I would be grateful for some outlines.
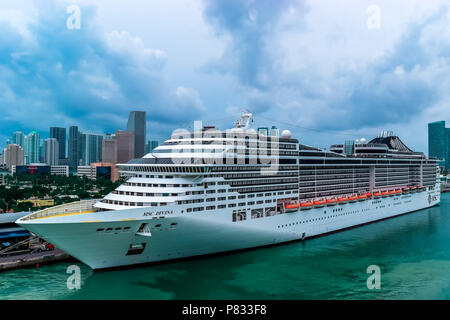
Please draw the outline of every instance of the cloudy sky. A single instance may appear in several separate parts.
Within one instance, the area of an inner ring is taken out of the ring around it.
[[[42,137],[47,137],[50,126],[78,125],[82,130],[103,133],[125,128],[130,110],[147,110],[148,138],[163,140],[177,127],[192,128],[192,120],[203,120],[206,125],[214,124],[223,129],[231,127],[241,110],[248,109],[254,113],[254,127],[275,125],[281,129],[289,129],[304,143],[325,147],[330,144],[360,137],[371,138],[382,129],[392,130],[414,149],[427,152],[427,122],[450,119],[450,12],[446,1],[430,0],[367,1],[363,0],[188,0],[153,1],[134,0],[17,0],[0,2],[0,146],[17,130],[39,130]],[[80,29],[67,8],[75,4],[80,10]]]

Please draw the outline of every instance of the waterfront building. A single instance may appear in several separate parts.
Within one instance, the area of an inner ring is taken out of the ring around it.
[[[44,141],[44,152],[45,156],[44,157],[44,161],[46,164],[51,166],[60,164],[59,163],[59,155],[60,157],[59,148],[60,144],[58,140],[54,138],[49,138]]]
[[[439,160],[442,167],[446,168],[447,170],[450,169],[450,161],[449,157],[450,151],[450,128],[446,128],[446,124],[445,121],[437,121],[428,124],[428,155]]]
[[[66,128],[56,127],[51,127],[50,130],[50,138],[55,138],[58,142],[58,159],[62,159],[66,158]]]
[[[102,162],[102,149],[103,135],[99,134],[91,133],[82,133],[81,136],[81,145],[82,161],[83,165],[89,165],[94,162]]]
[[[132,111],[130,113],[127,125],[127,131],[133,132],[135,135],[135,141],[134,152],[135,150],[134,158],[139,158],[143,157],[145,152],[146,130],[146,111]]]
[[[4,150],[3,152],[4,162],[9,171],[10,170],[11,170],[13,165],[23,165],[24,163],[24,151],[20,145],[16,144],[9,144]]]
[[[33,131],[24,137],[24,152],[25,164],[39,163],[40,161],[40,135],[37,131]]]

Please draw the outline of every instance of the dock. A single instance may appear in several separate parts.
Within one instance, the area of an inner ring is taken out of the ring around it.
[[[0,272],[10,270],[27,267],[37,267],[39,266],[67,260],[72,257],[60,249],[56,248],[54,250],[48,251],[16,255],[5,257],[0,257]]]

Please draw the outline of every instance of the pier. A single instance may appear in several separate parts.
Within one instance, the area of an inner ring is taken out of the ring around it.
[[[4,257],[0,257],[0,272],[10,270],[27,267],[36,267],[52,263],[66,260],[71,257],[66,253],[60,249],[56,248],[54,250],[41,252],[29,253],[25,254],[15,255]]]

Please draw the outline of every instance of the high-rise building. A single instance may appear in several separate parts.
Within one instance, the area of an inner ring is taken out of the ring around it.
[[[117,163],[126,163],[131,159],[135,158],[135,133],[128,131],[121,131],[119,130],[115,132],[114,140],[116,140],[117,152]]]
[[[450,128],[445,128],[445,121],[436,121],[428,124],[428,150],[429,156],[440,160],[443,167],[450,170],[450,163],[449,158],[450,150]]]
[[[59,152],[59,148],[60,144],[58,140],[54,138],[49,138],[44,141],[44,148],[45,154],[44,161],[47,165],[52,166],[60,165],[59,164],[59,157],[60,153]]]
[[[89,165],[94,162],[102,162],[102,147],[103,135],[99,134],[91,133],[82,133],[81,136],[81,145],[82,161],[83,165]]]
[[[20,131],[17,131],[13,133],[13,137],[12,142],[14,144],[16,144],[23,148],[24,148],[24,137],[25,137],[24,133]]]
[[[39,163],[40,161],[40,136],[38,132],[34,131],[33,131],[26,136],[25,136],[24,140],[24,144],[25,164]]]
[[[80,163],[81,155],[81,135],[79,131],[77,126],[71,126],[69,129],[69,136],[68,151],[69,165],[72,170],[76,170],[76,169]]]
[[[146,129],[146,115],[145,111],[132,111],[130,113],[127,125],[127,131],[133,132],[135,136],[134,149],[135,154],[134,155],[135,158],[142,158],[145,154]]]
[[[59,150],[58,159],[62,159],[66,158],[66,128],[55,127],[51,127],[50,130],[50,138],[55,138],[58,142],[59,147],[58,148]]]
[[[104,140],[103,139],[102,150],[102,161],[104,162],[113,163],[117,163],[117,145],[116,140],[113,135],[107,134]]]
[[[158,148],[159,142],[156,140],[149,140],[147,144],[146,145],[146,149],[145,153],[147,154],[152,152],[157,146]]]
[[[10,144],[4,149],[3,154],[4,160],[6,167],[10,170],[11,170],[13,165],[23,165],[24,163],[24,151],[22,147],[17,144]]]

